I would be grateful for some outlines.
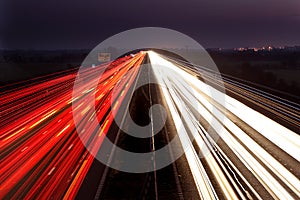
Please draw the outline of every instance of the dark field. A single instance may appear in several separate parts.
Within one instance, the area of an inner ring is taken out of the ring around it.
[[[294,101],[299,101],[300,95],[300,47],[289,48],[257,51],[251,50],[240,51],[231,49],[224,50],[212,49],[207,50],[217,66],[221,74],[232,76],[238,80],[254,87]],[[81,64],[88,53],[88,50],[69,50],[47,51],[26,51],[17,50],[13,51],[0,51],[0,85],[2,86],[16,82],[22,81],[66,70],[76,70]],[[197,54],[197,50],[187,50],[191,53]]]

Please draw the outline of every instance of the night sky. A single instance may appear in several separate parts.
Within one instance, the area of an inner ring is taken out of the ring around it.
[[[281,46],[289,46],[300,45],[300,0],[294,0],[170,0],[141,0],[137,1],[131,0],[39,0],[0,0],[0,49],[77,49],[92,48],[111,35],[133,28],[151,26],[168,28],[176,30],[188,35],[196,40],[206,48],[220,47],[224,48],[241,47],[258,47],[266,45]]]

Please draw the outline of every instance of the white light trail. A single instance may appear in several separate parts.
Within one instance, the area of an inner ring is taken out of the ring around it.
[[[170,108],[173,119],[183,146],[192,144],[186,131],[189,130],[194,136],[197,144],[206,155],[205,158],[209,164],[210,169],[214,174],[226,198],[231,199],[238,198],[232,188],[221,169],[222,165],[215,159],[210,151],[212,147],[201,131],[201,126],[196,119],[189,107],[192,106],[211,126],[219,135],[235,154],[239,159],[254,175],[274,198],[285,199],[294,199],[286,189],[287,187],[300,197],[300,181],[278,161],[257,143],[244,131],[231,120],[226,113],[228,110],[244,122],[298,161],[300,160],[300,136],[274,121],[227,95],[222,100],[222,93],[201,81],[194,76],[185,71],[151,51],[148,52],[154,73],[159,83],[167,87],[162,87],[162,94],[166,99],[167,103]],[[186,155],[198,189],[200,196],[207,198],[216,198],[215,193],[200,160],[192,146],[187,150]],[[271,174],[268,170],[272,171],[275,175],[285,183],[285,187]],[[260,198],[256,191],[251,191],[259,198]],[[244,198],[241,192],[237,189],[240,196]],[[203,182],[206,187],[199,187]],[[185,129],[181,119],[185,121]],[[180,119],[179,112],[182,118]]]

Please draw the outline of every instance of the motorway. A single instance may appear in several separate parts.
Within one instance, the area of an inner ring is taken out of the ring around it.
[[[246,85],[226,76],[222,77],[206,68],[150,51],[142,51],[133,55],[120,58],[112,62],[93,67],[82,68],[79,77],[76,71],[70,70],[56,76],[51,76],[35,81],[7,90],[1,88],[0,104],[0,199],[117,199],[166,199],[300,199],[300,105]],[[154,168],[160,163],[155,152],[171,142],[174,138],[178,138],[177,143],[169,148],[168,158],[176,161],[161,169],[144,173],[128,173],[109,168],[92,156],[104,151],[108,156],[109,163],[123,160],[114,149],[107,149],[104,140],[106,136],[117,145],[132,152],[153,152],[152,158],[137,165],[150,165]],[[148,138],[139,139],[126,135],[126,131],[120,129],[114,121],[113,111],[123,116],[122,126],[132,126],[131,121],[126,118],[122,108],[127,106],[133,120],[140,125],[151,124],[152,131]],[[167,114],[165,126],[155,136],[153,131],[157,125],[152,122],[164,115],[162,111],[148,114],[151,105],[162,104]],[[149,79],[148,85],[136,90],[137,81]],[[75,79],[80,83],[75,92],[73,87]],[[96,72],[103,69],[103,73],[99,80]],[[150,83],[150,77],[157,82],[157,85]],[[224,84],[226,95],[221,89]],[[82,144],[88,144],[89,150]],[[184,149],[184,155],[179,155]],[[141,66],[146,63],[147,68]]]

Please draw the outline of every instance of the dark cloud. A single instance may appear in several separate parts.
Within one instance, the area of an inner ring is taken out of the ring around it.
[[[298,18],[300,11],[300,4],[298,0],[247,0],[243,1],[237,0],[213,0],[209,1],[203,0],[168,0],[138,1],[130,0],[124,1],[110,0],[106,1],[98,0],[45,0],[41,1],[31,0],[22,1],[12,0],[1,0],[2,14],[0,21],[0,29],[2,44],[2,48],[34,48],[38,49],[69,48],[92,48],[109,36],[128,29],[147,26],[156,26],[174,29],[189,35],[206,47],[259,46],[269,44],[278,46],[283,45],[293,45],[300,44],[300,22]]]

